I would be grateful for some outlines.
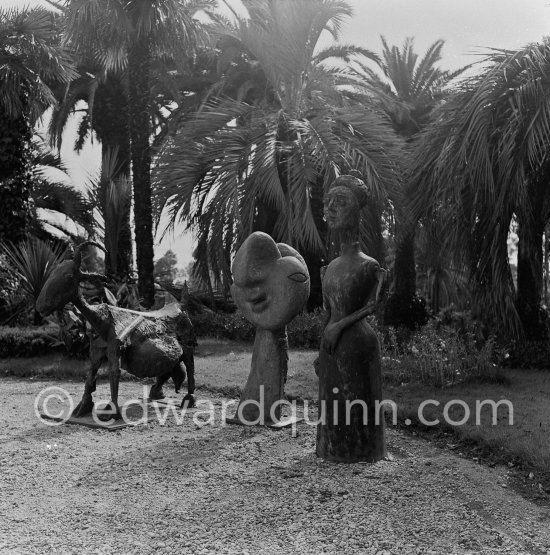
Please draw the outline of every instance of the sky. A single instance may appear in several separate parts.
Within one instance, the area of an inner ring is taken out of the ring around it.
[[[473,61],[474,54],[491,47],[511,49],[521,47],[531,42],[538,42],[546,35],[550,35],[550,2],[546,0],[349,0],[355,14],[344,32],[344,42],[362,45],[377,51],[381,49],[380,35],[384,36],[390,44],[401,44],[407,36],[415,37],[415,51],[422,52],[437,39],[446,40],[441,65],[445,69],[457,69]]]
[[[384,36],[389,44],[401,45],[406,37],[415,37],[415,51],[421,55],[434,41],[442,38],[445,42],[441,64],[442,69],[455,70],[472,62],[489,48],[515,49],[532,42],[539,42],[545,36],[550,34],[550,0],[347,0],[355,13],[344,26],[340,42],[359,45],[378,52],[381,48],[380,34]],[[78,158],[72,152],[72,138],[65,141],[62,153],[76,181],[81,181],[85,172],[94,172],[99,163],[98,145],[88,145]],[[192,239],[189,235],[176,234],[174,238],[169,236],[156,246],[156,257],[160,256],[169,248],[177,253],[179,266],[185,267],[191,259]],[[0,0],[0,7],[47,5],[41,0]],[[228,0],[228,2],[238,8],[241,0]]]

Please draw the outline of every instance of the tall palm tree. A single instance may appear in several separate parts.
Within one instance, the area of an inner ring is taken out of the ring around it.
[[[78,46],[79,51],[86,55],[93,51],[94,59],[107,73],[125,70],[127,74],[128,121],[134,202],[136,249],[140,291],[146,306],[154,303],[153,261],[153,224],[150,175],[151,161],[151,140],[154,133],[152,99],[151,61],[155,57],[170,55],[177,61],[184,63],[201,38],[201,25],[194,16],[198,10],[213,9],[216,0],[67,0],[65,16],[68,22],[68,36],[71,43]]]
[[[484,316],[513,337],[542,338],[544,331],[540,310],[542,286],[542,239],[545,225],[550,215],[550,199],[548,185],[550,174],[548,151],[550,142],[550,39],[515,51],[492,50],[485,60],[478,74],[470,79],[439,109],[435,123],[421,136],[416,149],[416,161],[413,168],[414,206],[416,214],[429,215],[437,211],[450,222],[448,238],[453,248],[461,251],[468,262],[477,300]],[[516,217],[518,224],[518,277],[516,294],[507,253],[507,241],[511,222]]]
[[[51,142],[60,148],[66,127],[71,115],[80,112],[80,122],[75,143],[75,151],[82,149],[86,140],[92,133],[101,143],[102,159],[110,157],[110,153],[116,150],[118,162],[115,167],[117,174],[112,179],[130,180],[131,167],[127,88],[121,74],[114,72],[107,72],[98,63],[90,60],[92,53],[85,59],[80,52],[78,69],[80,74],[66,89],[60,92],[59,106],[53,112],[49,128]],[[130,222],[130,211],[128,211],[115,244],[108,234],[105,238],[107,244],[116,246],[117,257],[112,257],[109,250],[106,257],[106,273],[110,275],[127,276],[131,270],[132,262],[132,234]],[[107,210],[107,190],[101,188],[98,192],[96,200],[101,213]],[[107,181],[100,180],[99,186],[107,185]]]
[[[395,131],[405,140],[404,147],[408,151],[410,142],[415,136],[430,120],[432,111],[444,97],[448,83],[463,71],[451,72],[440,69],[436,64],[441,61],[441,55],[444,44],[444,40],[437,40],[430,46],[421,58],[414,52],[414,38],[406,38],[401,48],[389,45],[382,36],[382,55],[375,62],[377,69],[373,69],[366,63],[358,59],[355,63],[355,70],[367,94],[373,95],[391,119]],[[416,295],[415,237],[416,231],[416,221],[412,217],[405,193],[395,207],[396,245],[394,271],[394,288],[386,307],[385,321],[389,324],[415,326],[426,322],[426,314],[421,301]]]
[[[31,144],[33,124],[49,105],[56,104],[51,87],[57,83],[66,83],[76,76],[70,54],[59,42],[59,31],[55,15],[45,9],[25,9],[21,10],[0,10],[0,135],[2,139],[0,150],[0,203],[3,215],[0,221],[0,239],[15,242],[22,240],[30,217],[31,205],[29,201],[32,188],[32,174],[31,169],[32,149]]]
[[[79,75],[62,94],[59,106],[53,113],[49,130],[52,142],[60,146],[69,117],[77,111],[82,115],[74,147],[77,151],[83,147],[86,140],[92,133],[101,142],[102,159],[109,159],[116,149],[118,163],[111,168],[117,172],[108,180],[100,180],[96,201],[102,214],[109,211],[108,202],[114,191],[103,188],[109,183],[113,184],[131,183],[131,166],[129,120],[128,80],[126,70],[107,71],[96,62],[80,59],[79,64]],[[154,139],[152,145],[154,152],[162,142],[179,115],[197,105],[202,92],[215,82],[215,58],[201,54],[190,57],[185,71],[164,59],[155,59],[152,82]],[[117,241],[109,236],[111,230],[108,226],[105,230],[105,242],[107,246],[106,273],[125,277],[130,273],[132,262],[132,234],[129,210],[125,219],[117,228]],[[157,226],[160,215],[153,205],[153,224]],[[111,256],[110,247],[115,248],[116,256]],[[121,190],[119,196],[124,196],[125,192]]]
[[[395,137],[386,119],[373,108],[348,104],[339,83],[347,83],[345,71],[331,68],[322,62],[336,51],[316,52],[320,34],[327,29],[337,38],[344,19],[352,13],[349,6],[340,0],[264,0],[245,3],[249,17],[238,19],[220,37],[221,60],[229,59],[228,70],[222,77],[223,88],[207,101],[198,113],[187,117],[161,153],[156,180],[163,184],[164,198],[172,223],[182,220],[197,232],[196,270],[208,285],[213,277],[214,286],[227,287],[230,281],[230,258],[235,249],[250,232],[260,229],[306,253],[315,253],[317,258],[326,256],[322,214],[323,192],[336,175],[357,169],[370,184],[374,199],[383,199],[398,177],[393,152]],[[351,52],[351,48],[342,48],[339,52]]]

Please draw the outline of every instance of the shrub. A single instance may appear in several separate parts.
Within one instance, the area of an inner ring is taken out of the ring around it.
[[[237,341],[253,341],[255,334],[254,326],[247,321],[239,311],[232,314],[218,313],[206,310],[201,313],[190,315],[197,336],[209,336]],[[311,313],[302,313],[293,320],[287,328],[290,347],[310,348],[318,349],[324,321],[321,310]]]
[[[62,312],[58,312],[55,320],[48,320],[53,327],[51,337],[52,341],[55,341],[56,347],[58,344],[63,345],[69,357],[80,358],[88,358],[90,349],[90,336],[87,330],[86,322],[80,313],[75,311],[72,304],[65,306]]]
[[[55,342],[48,334],[48,330],[43,328],[26,328],[0,327],[0,358],[21,357],[32,357],[41,356],[51,353],[55,346]]]
[[[382,341],[383,367],[386,379],[393,383],[418,382],[437,387],[446,387],[460,382],[475,381],[502,381],[496,362],[500,359],[500,352],[492,338],[480,344],[472,332],[461,333],[452,327],[441,326],[438,321],[432,321],[420,331],[414,333],[406,345],[399,342],[394,329],[384,331],[384,340]]]
[[[389,297],[386,303],[384,317],[385,324],[392,326],[402,326],[414,331],[428,322],[429,315],[426,306],[426,302],[424,298],[417,295],[410,297],[402,297],[393,292]]]
[[[550,342],[547,340],[539,340],[537,341],[528,341],[518,342],[511,345],[508,353],[505,359],[505,365],[516,368],[537,369],[546,369],[550,368]]]
[[[300,313],[289,325],[287,330],[290,347],[300,348],[319,349],[321,337],[324,328],[325,318],[323,311],[319,309],[310,313]]]
[[[217,313],[209,310],[205,310],[201,313],[195,314],[189,314],[195,329],[196,336],[209,336],[237,341],[250,341],[254,339],[254,327],[238,312],[233,314]]]
[[[65,247],[34,238],[29,238],[17,244],[4,243],[0,242],[0,253],[7,263],[9,269],[18,280],[19,284],[13,295],[17,301],[24,297],[33,307],[44,285],[49,278],[52,272],[65,257]],[[35,313],[34,324],[40,324],[42,320],[39,314]]]

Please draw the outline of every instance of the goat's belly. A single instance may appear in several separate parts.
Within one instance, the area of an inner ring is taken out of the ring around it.
[[[132,344],[127,347],[122,357],[121,366],[130,373],[138,377],[154,377],[162,375],[172,371],[177,364],[182,353],[181,345],[173,338],[163,338],[148,338],[137,344]]]

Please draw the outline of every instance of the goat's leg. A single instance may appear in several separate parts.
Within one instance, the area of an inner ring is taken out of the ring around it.
[[[195,398],[194,394],[195,388],[194,359],[194,346],[184,346],[182,348],[183,352],[181,358],[186,367],[188,384],[187,383],[188,393],[184,397],[180,406],[183,407],[191,408],[195,406]]]
[[[163,399],[165,396],[163,392],[163,386],[166,382],[171,377],[171,373],[167,373],[158,377],[156,382],[151,388],[149,394],[149,400],[156,400]]]
[[[120,342],[117,337],[113,337],[108,341],[107,350],[107,355],[109,366],[109,376],[111,399],[111,407],[110,414],[100,417],[101,420],[120,419],[121,415],[118,403],[118,396],[120,376],[121,372],[120,367]]]
[[[183,363],[179,359],[178,362],[174,368],[171,374],[175,389],[175,392],[178,393],[186,378],[186,374]]]
[[[92,347],[90,349],[91,364],[86,378],[84,393],[81,400],[72,413],[72,417],[82,417],[92,413],[94,406],[92,394],[96,389],[96,385],[97,373],[101,365],[106,359],[106,351],[104,347]]]

